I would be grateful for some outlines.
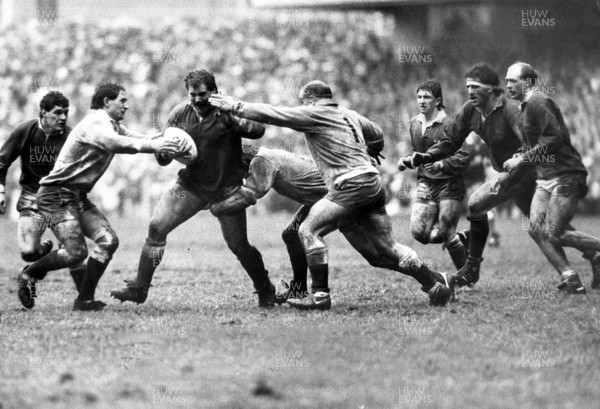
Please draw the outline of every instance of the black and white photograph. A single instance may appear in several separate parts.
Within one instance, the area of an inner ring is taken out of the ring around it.
[[[0,409],[168,409],[416,409],[591,409],[600,407],[600,65],[600,0],[0,0]]]

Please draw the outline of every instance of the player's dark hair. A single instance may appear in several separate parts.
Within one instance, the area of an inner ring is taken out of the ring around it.
[[[470,78],[477,79],[481,82],[496,87],[500,85],[500,81],[498,73],[489,65],[485,63],[478,63],[472,67],[465,75],[465,78]]]
[[[331,88],[327,84],[323,82],[318,80],[313,80],[315,81],[311,81],[303,86],[300,92],[303,98],[307,98],[313,96],[319,99],[323,98],[328,99],[334,98],[333,97]]]
[[[247,173],[249,169],[250,163],[252,160],[258,153],[259,148],[257,146],[250,144],[243,143],[242,146],[242,158],[244,171]]]
[[[199,70],[191,71],[185,76],[184,81],[185,86],[188,91],[191,85],[192,88],[198,87],[204,84],[207,90],[214,92],[218,92],[215,78],[213,74],[204,69]]]
[[[443,102],[442,89],[440,83],[436,81],[431,79],[424,82],[419,85],[416,91],[417,93],[422,90],[430,92],[435,99],[440,98],[440,102],[436,106],[439,111],[445,107]]]
[[[40,110],[51,111],[56,106],[67,108],[69,107],[69,101],[61,92],[57,91],[51,91],[44,95],[39,104]],[[40,114],[41,117],[41,111]]]
[[[121,91],[125,92],[125,88],[117,83],[100,83],[96,88],[93,96],[92,97],[90,109],[102,109],[104,106],[104,99],[107,98],[110,100],[115,100],[118,96]]]
[[[538,80],[539,76],[536,70],[529,64],[520,61],[516,61],[513,65],[519,66],[521,70],[520,78],[526,82],[531,87],[536,85]]]

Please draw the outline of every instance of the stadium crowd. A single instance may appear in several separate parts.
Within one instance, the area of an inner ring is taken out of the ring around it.
[[[35,21],[5,29],[0,36],[0,143],[18,123],[36,116],[38,99],[49,89],[61,90],[71,100],[70,125],[74,126],[86,113],[95,84],[104,80],[118,81],[128,89],[131,107],[126,121],[128,126],[141,132],[160,128],[166,120],[169,109],[185,97],[182,79],[188,70],[203,67],[215,73],[223,92],[245,100],[282,105],[297,105],[297,91],[308,79],[320,78],[332,86],[340,103],[362,113],[381,125],[386,137],[385,159],[382,169],[393,197],[404,194],[403,189],[414,184],[414,173],[397,176],[395,165],[399,156],[407,152],[409,146],[408,123],[417,110],[414,102],[417,84],[428,78],[436,78],[442,83],[448,115],[453,115],[465,99],[463,72],[476,61],[458,58],[460,44],[420,50],[426,57],[415,63],[401,58],[403,48],[384,30],[373,28],[376,16],[371,14],[322,17],[318,15],[279,13],[233,21],[209,22],[186,19],[148,26],[136,22],[107,24],[85,22]],[[542,54],[535,50],[519,50],[514,55],[490,57],[486,61],[503,73],[506,65],[524,55],[535,64],[546,82],[546,91],[561,106],[574,143],[590,173],[588,181],[590,192],[583,205],[592,210],[600,198],[600,172],[594,165],[600,158],[600,146],[597,136],[600,131],[600,106],[594,102],[600,92],[600,56],[581,47],[565,53]],[[117,209],[123,212],[133,205],[147,214],[178,171],[176,164],[161,169],[151,156],[133,157],[119,156],[93,193],[100,196],[97,201],[108,210]],[[261,144],[307,154],[302,138],[288,130],[271,127]],[[17,189],[18,166],[12,166],[7,189]],[[267,207],[277,208],[279,203],[263,201]],[[281,132],[289,133],[290,139],[278,137]],[[16,199],[14,195],[8,206],[12,209]]]

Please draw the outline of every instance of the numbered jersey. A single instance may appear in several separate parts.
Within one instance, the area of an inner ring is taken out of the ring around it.
[[[367,152],[367,140],[383,140],[383,132],[379,126],[354,111],[341,107],[331,100],[327,99],[321,99],[315,105],[290,108],[275,107],[265,104],[244,104],[240,107],[239,115],[246,118],[279,126],[287,127],[304,133],[311,154],[322,175],[328,190],[335,190],[337,185],[344,181],[362,174],[370,173],[377,174],[377,169],[372,165],[370,157]]]

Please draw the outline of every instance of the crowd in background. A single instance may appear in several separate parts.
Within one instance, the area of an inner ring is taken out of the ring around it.
[[[450,43],[434,48],[417,48],[418,62],[409,62],[401,57],[405,49],[385,30],[374,28],[372,14],[349,14],[343,17],[302,14],[268,14],[261,18],[253,17],[244,20],[213,22],[185,19],[147,26],[135,22],[114,24],[72,22],[55,25],[33,20],[29,24],[9,28],[0,33],[0,142],[20,122],[37,116],[39,99],[50,89],[60,89],[71,101],[70,125],[74,126],[86,113],[95,85],[106,80],[117,81],[126,87],[130,100],[130,109],[125,120],[127,127],[154,134],[161,128],[171,108],[187,97],[182,78],[190,70],[202,67],[214,72],[220,91],[248,101],[296,106],[298,88],[308,80],[319,79],[330,83],[338,101],[377,122],[383,127],[386,137],[385,160],[381,168],[389,187],[390,198],[403,205],[407,204],[408,192],[414,184],[414,172],[397,173],[395,161],[409,149],[408,121],[417,111],[415,95],[417,85],[430,77],[441,82],[448,114],[454,114],[466,99],[463,74],[475,62],[463,51],[459,43]],[[518,50],[513,57],[490,54],[486,60],[504,76],[508,63],[520,58],[535,65],[546,82],[546,86],[561,108],[571,132],[573,143],[580,152],[589,171],[590,192],[583,206],[593,210],[600,197],[600,174],[595,164],[599,158],[600,105],[596,103],[600,92],[600,54],[582,48],[562,51]],[[158,167],[152,155],[118,155],[93,194],[107,210],[147,212],[174,178],[180,164]],[[270,127],[260,144],[308,154],[301,135],[281,128]],[[13,191],[17,189],[18,166],[12,166],[7,189]],[[270,209],[285,207],[278,199],[272,198],[261,205]],[[477,138],[473,138],[473,150],[478,151]],[[476,163],[486,163],[481,156]]]

